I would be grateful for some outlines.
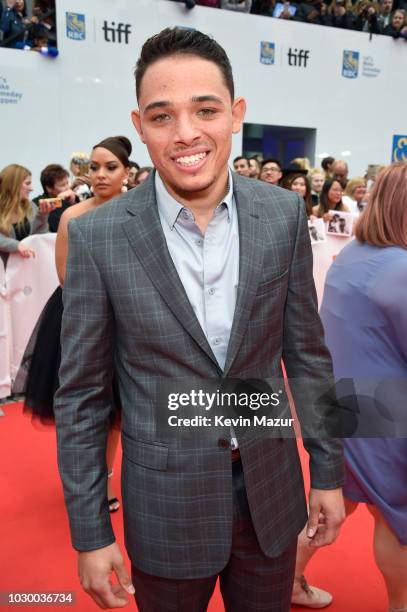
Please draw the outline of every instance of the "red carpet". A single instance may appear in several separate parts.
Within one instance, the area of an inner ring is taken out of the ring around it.
[[[0,436],[2,487],[1,492],[0,561],[0,591],[46,591],[50,592],[75,591],[77,600],[75,612],[86,612],[99,609],[87,595],[83,593],[77,579],[76,554],[70,545],[68,525],[56,463],[55,434],[52,429],[40,430],[34,429],[29,418],[23,416],[20,404],[10,404],[3,407],[6,417],[0,417]],[[318,552],[311,563],[307,575],[310,582],[329,590],[334,594],[334,603],[327,609],[331,612],[385,612],[387,608],[384,583],[374,563],[372,551],[372,520],[366,509],[361,507],[345,524],[338,542]],[[120,511],[112,517],[118,541],[122,545],[122,516]],[[217,590],[209,607],[209,612],[220,612],[224,608]],[[119,459],[114,477],[115,491],[119,486]],[[65,609],[60,607],[36,606],[36,610]],[[128,609],[136,610],[133,602]],[[292,608],[298,611],[305,608]]]

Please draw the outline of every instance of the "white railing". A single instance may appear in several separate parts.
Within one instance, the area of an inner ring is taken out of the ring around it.
[[[10,395],[12,386],[28,341],[45,303],[58,285],[58,281],[54,261],[55,240],[56,234],[46,234],[30,236],[23,242],[35,250],[36,254],[35,258],[26,259],[15,253],[10,255],[5,270],[0,258],[0,399]],[[327,241],[313,246],[314,260],[313,272],[318,296],[318,303],[321,303],[326,274],[334,258],[351,239],[327,235]]]
[[[36,254],[36,258],[24,258],[15,252],[9,255],[6,270],[0,258],[0,399],[10,395],[12,384],[17,372],[26,346],[43,307],[50,296],[58,285],[58,278],[56,272],[54,260],[55,242],[56,234],[31,235],[22,242],[34,250]]]

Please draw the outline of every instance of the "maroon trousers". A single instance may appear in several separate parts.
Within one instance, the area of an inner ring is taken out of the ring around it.
[[[281,555],[276,558],[266,557],[260,548],[252,523],[247,498],[241,461],[233,462],[233,505],[234,509],[232,547],[229,562],[219,575],[220,587],[225,606],[226,612],[289,612],[293,585],[297,544],[297,540]],[[180,580],[161,578],[144,573],[133,566],[132,573],[136,602],[140,612],[205,612],[216,585],[217,575],[205,578]]]

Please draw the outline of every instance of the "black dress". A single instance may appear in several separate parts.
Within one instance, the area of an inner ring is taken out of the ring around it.
[[[27,346],[13,386],[13,393],[25,394],[24,411],[32,415],[33,419],[38,420],[45,425],[54,424],[54,395],[59,386],[59,370],[61,358],[61,345],[60,340],[63,310],[62,289],[60,285],[50,297],[43,310],[34,329]],[[110,416],[111,425],[120,426],[121,405],[115,376],[112,385],[113,389],[114,407]]]

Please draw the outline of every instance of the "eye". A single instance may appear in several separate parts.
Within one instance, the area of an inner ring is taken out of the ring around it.
[[[112,172],[118,168],[119,167],[115,164],[110,165],[110,163],[107,167],[108,171],[111,171]]]
[[[217,112],[217,110],[212,108],[203,108],[198,111],[198,114],[203,117],[210,117],[216,114]]]
[[[157,122],[158,123],[166,121],[170,119],[170,116],[166,113],[161,113],[161,114],[154,116],[152,119],[153,122]]]
[[[92,171],[96,171],[97,170],[97,166],[95,164],[91,164],[90,166],[90,170]]]

